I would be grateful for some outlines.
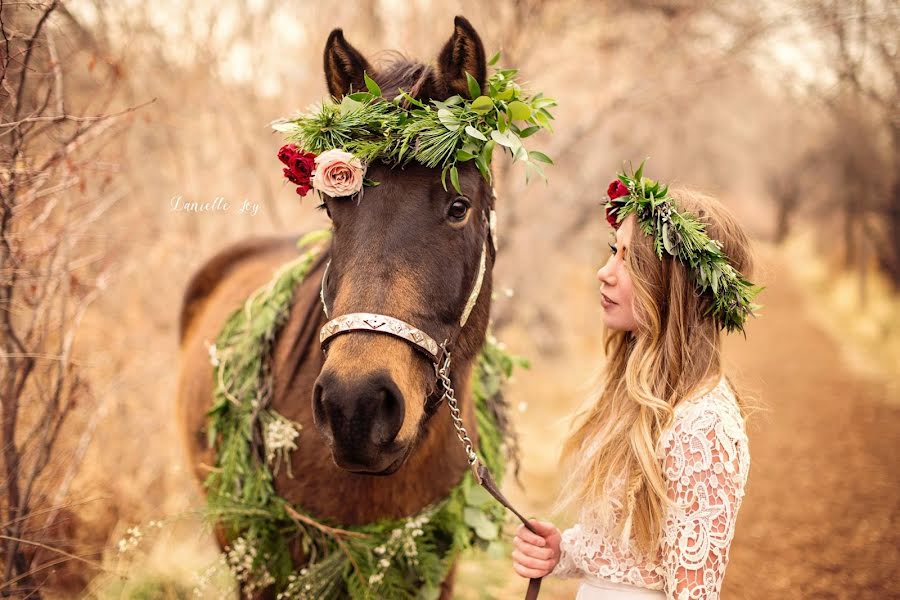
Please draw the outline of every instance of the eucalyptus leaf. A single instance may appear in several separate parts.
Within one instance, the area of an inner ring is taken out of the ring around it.
[[[515,95],[515,91],[512,87],[508,87],[501,91],[496,94],[496,98],[503,101],[508,101],[512,99]]]
[[[487,64],[489,65],[487,66],[492,66],[494,65],[500,60],[502,51],[497,51],[489,60]]]
[[[665,249],[669,254],[674,256],[676,253],[675,247],[672,242],[670,233],[670,224],[667,222],[663,222],[661,232],[661,236],[663,244]]]
[[[275,121],[270,124],[270,127],[274,130],[280,132],[290,132],[294,131],[297,127],[295,123],[291,121]]]
[[[484,114],[488,112],[494,108],[494,104],[492,99],[487,96],[482,95],[477,98],[472,102],[471,106],[471,110],[479,114]]]
[[[462,194],[462,191],[460,185],[458,171],[456,166],[452,166],[450,169],[450,174],[451,182],[454,188],[457,193]]]
[[[488,141],[488,138],[480,131],[471,125],[467,125],[464,130],[469,136],[482,141]]]
[[[512,149],[516,147],[515,143],[511,140],[508,134],[497,131],[492,131],[491,136],[492,140],[501,145],[508,148]]]
[[[517,100],[509,104],[508,112],[512,120],[522,120],[522,121],[530,119],[532,115],[532,110],[529,106],[522,102]]]
[[[554,164],[551,158],[545,154],[539,151],[533,150],[535,151],[529,151],[529,158],[537,161],[552,165]]]
[[[552,126],[549,119],[542,111],[538,111],[533,114],[534,118],[541,127],[548,130],[552,131]]]
[[[497,143],[493,140],[489,140],[484,146],[482,150],[482,155],[489,167],[492,161],[493,150]]]
[[[377,97],[381,96],[382,93],[380,88],[376,82],[368,75],[368,73],[364,72],[364,82],[368,91],[374,96]]]
[[[470,96],[473,99],[478,98],[481,94],[481,88],[479,82],[470,74],[466,72],[467,83]]]
[[[493,522],[483,510],[468,506],[464,508],[463,515],[464,522],[473,529],[478,537],[489,542],[498,538],[499,528],[497,524]]]
[[[450,131],[457,131],[460,127],[460,123],[450,110],[444,108],[438,109],[438,117],[442,124]]]

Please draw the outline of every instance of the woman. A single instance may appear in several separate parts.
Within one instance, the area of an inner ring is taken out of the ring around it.
[[[577,600],[636,599],[718,599],[736,521],[749,471],[749,448],[744,426],[744,406],[721,371],[720,330],[743,331],[744,320],[759,307],[751,302],[759,290],[744,277],[751,267],[748,239],[734,218],[714,199],[686,190],[673,191],[642,176],[643,164],[632,177],[621,173],[608,189],[607,220],[616,229],[609,259],[599,272],[608,361],[595,403],[579,417],[563,448],[561,462],[567,475],[556,509],[579,508],[581,522],[561,533],[552,523],[533,521],[541,536],[520,527],[514,540],[514,570],[523,577],[582,577]]]

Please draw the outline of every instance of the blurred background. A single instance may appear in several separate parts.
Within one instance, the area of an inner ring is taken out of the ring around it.
[[[548,184],[530,183],[505,158],[496,160],[500,250],[495,276],[494,332],[512,351],[533,361],[507,388],[523,450],[519,484],[508,476],[505,487],[524,513],[546,517],[559,486],[558,452],[570,420],[604,361],[596,269],[606,260],[608,232],[600,207],[607,184],[625,160],[649,158],[649,176],[696,187],[718,196],[739,216],[756,241],[763,316],[726,342],[728,373],[757,408],[748,423],[753,464],[725,581],[724,598],[900,598],[900,469],[900,299],[900,62],[897,55],[900,7],[895,0],[495,0],[350,0],[343,2],[73,0],[62,2],[1,1],[0,84],[0,398],[3,402],[0,429],[0,597],[188,598],[218,549],[192,510],[202,505],[197,486],[186,473],[172,407],[178,364],[177,317],[186,280],[205,259],[228,243],[256,234],[297,233],[325,225],[325,218],[284,183],[275,154],[282,141],[267,125],[326,96],[321,55],[328,32],[340,26],[350,42],[376,62],[387,48],[432,62],[462,13],[477,27],[489,55],[502,49],[502,65],[518,67],[527,87],[558,99],[554,134],[535,136],[533,145],[555,159]],[[526,583],[513,574],[507,557],[469,554],[458,572],[459,598],[519,598]],[[200,213],[170,210],[177,196],[186,202],[228,201],[231,210]],[[576,583],[547,580],[542,598],[572,598]]]

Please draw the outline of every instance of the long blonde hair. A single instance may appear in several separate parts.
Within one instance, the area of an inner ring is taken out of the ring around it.
[[[694,278],[684,265],[666,255],[661,261],[655,253],[652,239],[635,226],[625,263],[632,281],[636,327],[635,332],[605,331],[605,350],[608,360],[588,409],[576,415],[570,434],[564,444],[561,456],[562,472],[568,473],[555,507],[557,511],[591,508],[594,516],[626,545],[634,539],[638,551],[650,554],[656,549],[668,500],[661,465],[655,451],[660,432],[672,423],[676,404],[713,387],[722,376],[720,331],[713,318],[705,314],[710,299],[697,293]],[[692,213],[705,223],[709,237],[719,241],[733,266],[749,278],[752,265],[749,240],[733,216],[716,199],[684,188],[671,191],[679,210]],[[738,397],[739,406],[744,413],[743,401]]]

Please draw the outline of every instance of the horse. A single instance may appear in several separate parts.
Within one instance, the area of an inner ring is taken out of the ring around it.
[[[325,355],[318,336],[327,321],[323,301],[332,317],[366,312],[402,320],[438,341],[454,339],[449,377],[455,389],[463,425],[477,444],[477,427],[468,383],[488,328],[494,259],[489,221],[495,203],[492,189],[471,162],[459,165],[460,194],[441,185],[440,170],[413,163],[402,166],[372,162],[366,175],[380,184],[366,189],[363,199],[321,197],[332,224],[332,239],[294,293],[288,316],[274,343],[271,367],[273,409],[300,425],[299,448],[290,454],[290,475],[283,468],[275,479],[276,490],[285,499],[316,517],[349,526],[408,516],[446,496],[469,468],[449,411],[433,407],[433,398],[441,396],[434,364],[415,345],[397,337],[351,330],[329,340]],[[177,411],[187,456],[197,481],[202,482],[216,459],[206,441],[207,413],[213,401],[213,372],[206,344],[214,340],[230,314],[282,264],[297,257],[296,236],[250,238],[227,247],[204,263],[191,277],[184,294],[180,318],[180,365]],[[469,21],[456,16],[453,32],[433,66],[399,57],[376,70],[337,28],[330,33],[324,49],[324,72],[329,93],[336,99],[365,88],[365,73],[379,85],[385,98],[395,98],[401,89],[423,102],[468,94],[467,72],[485,87],[487,66],[482,40]],[[442,599],[451,597],[455,566],[442,586]],[[292,551],[298,569],[305,560],[299,548]],[[216,537],[223,548],[228,544],[220,530]],[[463,327],[459,315],[471,311]]]

